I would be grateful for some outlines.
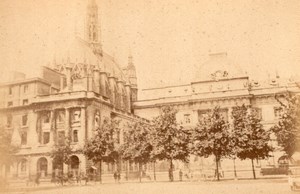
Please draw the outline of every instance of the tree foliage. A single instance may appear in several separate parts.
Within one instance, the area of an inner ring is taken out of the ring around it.
[[[220,107],[216,107],[206,115],[200,119],[198,125],[193,129],[191,139],[192,145],[191,147],[192,153],[198,156],[206,157],[206,158],[212,155],[215,157],[216,165],[216,173],[218,181],[219,179],[218,165],[222,157],[226,157],[230,155],[231,151],[230,142],[229,123],[225,121],[220,112]]]
[[[269,156],[269,152],[273,149],[269,146],[270,136],[270,131],[264,129],[261,123],[261,117],[255,109],[250,107],[248,108],[244,105],[234,107],[232,113],[233,123],[232,140],[233,146],[233,150],[237,157],[243,160],[246,159],[251,159],[252,163],[253,175],[255,179],[255,172],[253,162],[254,159],[263,159]]]
[[[118,149],[120,148],[118,147],[119,141],[119,131],[120,133],[119,125],[120,121],[115,119],[111,119],[105,118],[101,126],[95,130],[95,132],[94,136],[90,139],[86,141],[83,150],[83,152],[88,159],[93,161],[95,163],[99,163],[100,169],[99,168],[100,174],[100,182],[101,180],[101,164],[104,160],[104,162],[113,163],[117,162],[119,155]]]
[[[12,131],[10,130],[6,127],[2,125],[0,125],[0,155],[1,153],[0,162],[0,166],[4,165],[7,166],[11,164],[14,158],[14,154],[18,152],[19,146],[12,144]]]
[[[141,171],[142,165],[148,162],[150,162],[151,158],[152,145],[150,141],[151,140],[150,135],[151,129],[149,123],[145,123],[144,121],[138,120],[140,121],[135,121],[128,125],[128,129],[124,132],[124,142],[121,146],[121,150],[122,158],[125,160],[134,162],[139,164],[139,172],[140,170],[139,176],[141,182]]]
[[[279,146],[281,146],[288,156],[290,159],[296,151],[300,151],[300,95],[296,95],[286,94],[283,99],[277,98],[281,105],[280,110],[281,110],[281,114],[280,114],[278,123],[273,127],[271,128],[272,130],[275,134],[276,135]]]
[[[71,161],[71,157],[72,153],[74,153],[73,149],[71,145],[70,140],[69,138],[66,138],[64,142],[64,143],[55,144],[53,148],[50,153],[50,157],[54,160],[53,161],[54,166],[61,166],[63,163],[69,165]]]
[[[188,161],[189,151],[189,132],[183,129],[183,127],[178,125],[176,121],[176,115],[177,111],[173,107],[169,106],[161,107],[160,115],[154,119],[154,128],[153,135],[153,149],[152,154],[153,158],[160,160],[170,160],[170,181],[173,181],[173,167],[172,160],[178,160],[186,162]]]

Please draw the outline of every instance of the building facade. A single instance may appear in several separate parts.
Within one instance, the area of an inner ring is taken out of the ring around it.
[[[275,124],[278,120],[280,113],[279,109],[280,105],[274,96],[290,92],[300,94],[299,79],[295,78],[283,79],[277,74],[268,76],[266,72],[266,77],[260,80],[254,80],[237,65],[230,60],[226,53],[214,53],[209,56],[208,61],[202,65],[196,74],[193,82],[187,84],[150,88],[141,90],[139,100],[134,103],[134,113],[141,117],[149,119],[159,115],[160,108],[165,105],[170,105],[175,107],[178,111],[176,117],[179,124],[186,127],[195,127],[201,117],[216,106],[220,107],[223,117],[230,123],[232,123],[231,112],[234,106],[245,104],[250,105],[257,110],[261,117],[263,126],[267,130]],[[270,144],[276,149],[268,160],[257,161],[257,166],[278,165],[278,160],[284,153],[279,150],[274,133],[272,135]],[[198,169],[204,166],[214,168],[214,164],[213,158],[203,159],[205,158],[192,157],[190,161],[192,167]],[[249,161],[243,161],[236,160],[238,169],[246,169],[251,167]],[[233,168],[233,161],[224,159],[222,162],[222,168],[229,169]],[[183,168],[178,162],[177,168]]]
[[[20,147],[15,160],[9,169],[2,168],[2,174],[6,173],[11,177],[25,177],[38,174],[46,178],[52,176],[56,168],[53,164],[50,156],[50,152],[55,144],[58,144],[68,138],[75,149],[83,147],[85,141],[93,136],[93,131],[100,126],[105,118],[116,118],[121,121],[120,130],[126,129],[127,123],[144,118],[150,120],[154,117],[159,115],[160,108],[165,105],[173,106],[178,110],[177,120],[180,125],[187,127],[193,127],[206,112],[216,106],[220,106],[224,117],[230,124],[232,107],[243,104],[250,105],[258,110],[261,116],[264,127],[268,130],[276,122],[280,113],[278,108],[280,104],[275,100],[275,95],[288,92],[300,93],[300,86],[299,78],[282,79],[277,75],[267,77],[263,80],[253,80],[237,66],[229,61],[226,53],[211,54],[209,61],[202,65],[193,82],[186,84],[144,89],[138,94],[136,71],[132,56],[128,56],[128,65],[124,70],[115,61],[113,57],[103,51],[99,31],[100,27],[98,19],[98,8],[94,0],[90,0],[87,7],[85,31],[84,39],[75,36],[63,43],[62,49],[58,50],[55,57],[49,66],[41,68],[40,75],[35,78],[26,78],[24,74],[14,72],[11,81],[0,84],[0,123],[12,132],[12,142]],[[71,165],[62,167],[72,173],[85,172],[94,166],[83,154],[73,152]],[[197,169],[204,166],[214,166],[212,160],[192,157],[190,165]],[[283,153],[277,151],[269,160],[260,161],[260,165],[275,164]],[[104,164],[103,172],[114,172],[114,167],[109,164]],[[138,167],[123,163],[121,169],[134,170]],[[158,164],[156,168],[165,170],[169,167],[162,162]],[[232,163],[224,161],[224,169],[228,163],[228,168],[232,168]],[[251,166],[240,161],[236,164],[242,166]],[[273,136],[272,146],[276,147],[276,141]],[[181,169],[183,164],[177,163],[176,167]]]
[[[117,64],[113,58],[102,50],[99,33],[98,8],[94,0],[90,0],[87,8],[85,33],[85,40],[78,37],[72,37],[70,41],[64,43],[64,48],[58,51],[52,63],[47,67],[42,67],[39,75],[35,78],[26,78],[24,74],[15,72],[11,75],[11,81],[0,84],[0,119],[2,126],[9,129],[12,133],[12,143],[20,147],[13,164],[9,169],[2,168],[2,174],[6,173],[11,177],[26,177],[38,174],[43,178],[51,177],[57,168],[52,162],[50,153],[54,145],[64,142],[68,137],[74,150],[82,148],[86,140],[92,137],[95,129],[100,126],[105,118],[120,120],[120,130],[126,128],[128,122],[141,119],[133,114],[132,103],[137,100],[137,79],[132,57],[129,55],[127,68],[123,69]],[[64,172],[68,171],[76,174],[80,171],[85,173],[91,167],[95,168],[91,161],[87,160],[83,154],[75,152],[71,158],[71,164],[63,166]],[[114,167],[110,164],[104,164],[103,172],[112,172]]]

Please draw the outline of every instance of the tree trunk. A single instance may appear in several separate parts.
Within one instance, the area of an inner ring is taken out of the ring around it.
[[[99,163],[99,180],[102,185],[102,160],[100,160]]]
[[[141,182],[142,176],[142,164],[143,163],[139,162],[139,182]]]
[[[217,181],[221,180],[219,178],[219,164],[218,166],[219,162],[219,158],[216,156],[215,155],[216,165],[216,171]]]
[[[172,158],[170,161],[169,177],[170,182],[173,182],[174,178],[173,177],[173,169]]]
[[[156,171],[155,166],[156,168],[155,164],[156,162],[154,160],[153,164],[153,168],[154,172],[153,170],[154,176],[154,181],[156,181]]]
[[[235,162],[235,158],[233,159],[234,167],[234,176],[236,180],[237,177],[236,166]]]
[[[252,164],[253,178],[256,179],[256,175],[255,172],[253,159],[251,159]]]

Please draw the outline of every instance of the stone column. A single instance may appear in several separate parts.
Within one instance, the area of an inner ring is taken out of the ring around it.
[[[28,137],[28,140],[31,140],[26,142],[29,143],[27,144],[31,147],[32,147],[38,144],[38,136],[36,131],[37,131],[38,124],[37,123],[37,118],[38,112],[33,112],[33,111],[27,116],[29,116],[28,121],[29,119]]]

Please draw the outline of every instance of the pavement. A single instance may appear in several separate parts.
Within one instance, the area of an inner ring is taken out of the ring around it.
[[[140,183],[136,181],[116,183],[112,182],[106,182],[102,184],[98,183],[90,182],[86,185],[75,184],[63,186],[58,186],[54,184],[44,183],[40,186],[18,187],[10,187],[5,193],[19,194],[23,193],[46,194],[75,194],[79,193],[116,194],[154,194],[187,194],[191,193],[204,194],[218,194],[223,193],[240,194],[266,194],[270,193],[275,194],[296,193],[291,191],[285,178],[274,178],[272,179],[260,179],[252,180],[254,179],[234,180],[208,181],[185,181],[181,182],[177,181],[173,182],[163,181],[158,182],[148,181],[144,181]]]

